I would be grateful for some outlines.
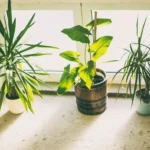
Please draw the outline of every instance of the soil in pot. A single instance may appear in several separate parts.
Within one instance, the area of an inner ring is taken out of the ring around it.
[[[96,70],[104,75],[102,76],[96,75],[93,81],[93,84],[90,90],[84,87],[81,87],[80,83],[75,86],[75,91],[77,106],[79,111],[84,114],[89,115],[93,115],[100,114],[106,110],[107,91],[107,86],[106,73],[99,69]]]

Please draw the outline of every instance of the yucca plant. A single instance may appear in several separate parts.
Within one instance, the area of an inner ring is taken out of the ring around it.
[[[145,103],[146,103],[150,102],[150,94],[149,90],[150,86],[150,58],[149,53],[150,55],[150,49],[149,45],[144,44],[144,43],[142,40],[144,30],[147,18],[145,18],[145,20],[142,26],[142,28],[140,32],[139,31],[139,22],[137,17],[136,28],[137,38],[137,42],[132,42],[129,49],[125,49],[127,57],[127,58],[124,64],[124,67],[117,71],[113,78],[114,79],[118,73],[123,72],[122,80],[120,85],[123,83],[127,83],[127,92],[131,92],[130,93],[133,105],[134,100],[136,95]],[[145,86],[143,90],[143,80]],[[133,83],[133,87],[132,89],[132,85]],[[137,91],[138,89],[138,93]]]
[[[37,87],[41,84],[47,85],[41,80],[34,75],[38,74],[43,75],[47,75],[46,71],[41,70],[41,72],[36,72],[35,67],[29,62],[28,58],[33,57],[38,57],[40,56],[50,54],[48,53],[40,53],[32,52],[32,49],[37,48],[57,48],[57,47],[42,45],[41,42],[37,44],[21,44],[20,42],[23,37],[30,27],[32,27],[34,23],[34,18],[35,14],[33,14],[33,15],[24,28],[18,35],[15,35],[16,27],[16,19],[13,19],[12,15],[11,0],[8,0],[8,8],[6,12],[6,15],[3,20],[0,20],[0,33],[2,37],[2,40],[0,46],[0,69],[1,73],[0,76],[3,83],[2,84],[0,96],[0,108],[1,108],[3,101],[5,93],[7,97],[11,99],[18,98],[18,96],[21,100],[26,110],[28,111],[28,109],[32,112],[34,112],[33,107],[32,109],[33,93],[34,91],[37,95],[41,96],[40,92],[39,92]],[[22,64],[26,64],[31,70],[31,73],[27,72],[22,69]],[[26,52],[28,52],[31,51],[28,55]]]

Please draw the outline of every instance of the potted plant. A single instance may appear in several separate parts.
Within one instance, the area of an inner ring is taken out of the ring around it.
[[[116,73],[113,78],[114,79],[118,73],[123,72],[121,83],[120,86],[124,80],[127,84],[127,93],[129,90],[131,97],[132,101],[132,105],[133,104],[135,100],[137,105],[137,102],[139,102],[139,105],[137,109],[137,112],[142,115],[150,115],[150,90],[149,92],[150,86],[150,58],[149,53],[150,55],[150,49],[149,45],[145,44],[144,43],[142,40],[143,33],[147,18],[145,18],[145,20],[142,26],[142,28],[140,32],[139,31],[138,27],[139,29],[138,17],[137,19],[136,27],[137,37],[137,42],[135,43],[131,43],[129,49],[125,49],[127,57],[123,67],[119,70]],[[133,87],[132,89],[132,85],[133,83]],[[144,83],[144,88],[143,86]]]
[[[40,96],[41,96],[40,92],[39,92],[37,87],[41,84],[47,85],[42,80],[37,77],[36,78],[36,74],[44,75],[48,74],[44,71],[42,69],[40,73],[35,71],[35,67],[29,62],[28,58],[32,57],[36,57],[49,54],[50,53],[40,53],[32,52],[32,49],[37,47],[42,48],[57,48],[50,46],[42,45],[41,42],[37,44],[21,44],[20,41],[25,34],[28,30],[34,23],[33,21],[35,14],[33,15],[27,24],[24,28],[17,36],[15,35],[16,25],[16,19],[13,19],[12,14],[11,4],[11,0],[8,0],[8,8],[6,12],[6,16],[3,21],[1,19],[0,22],[0,33],[2,37],[2,42],[4,42],[0,44],[0,70],[1,74],[0,75],[2,82],[2,84],[0,96],[0,108],[1,108],[4,98],[9,99],[8,102],[9,102],[9,106],[11,106],[10,111],[13,113],[20,113],[26,109],[26,111],[30,110],[33,114],[34,111],[32,107],[32,103],[34,99],[33,94],[33,92]],[[31,73],[27,72],[22,69],[22,64],[24,64],[28,65],[31,70],[32,70]],[[25,53],[28,52],[31,51],[31,53]],[[17,105],[20,105],[18,109]]]
[[[100,37],[96,40],[96,28],[97,26],[106,25],[111,23],[110,19],[101,18],[97,18],[97,14],[95,11],[95,19],[86,25],[86,28],[80,25],[77,25],[71,28],[64,29],[61,31],[72,39],[72,40],[80,42],[84,44],[85,44],[85,48],[84,53],[85,62],[83,64],[79,59],[80,53],[73,51],[67,51],[60,53],[60,56],[70,61],[76,62],[78,66],[71,68],[70,69],[70,64],[65,67],[62,75],[60,80],[58,84],[57,94],[60,95],[64,94],[66,92],[74,85],[75,89],[76,100],[77,104],[78,110],[84,114],[91,115],[99,114],[105,111],[106,107],[107,91],[107,79],[105,71],[104,71],[100,69],[96,68],[96,61],[105,54],[113,38],[112,36],[106,36]],[[91,30],[92,32],[94,29],[94,40],[90,42],[90,36],[92,36]],[[90,55],[90,59],[86,61],[87,53]]]

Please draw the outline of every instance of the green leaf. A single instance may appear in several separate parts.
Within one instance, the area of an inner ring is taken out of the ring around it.
[[[145,62],[150,62],[150,57],[146,58],[142,61]]]
[[[35,47],[40,48],[46,48],[59,49],[58,47],[54,46],[42,45],[38,45]],[[24,44],[27,46],[31,46],[31,47],[36,45],[32,44]]]
[[[12,27],[11,29],[12,25],[12,13],[11,4],[11,0],[8,0],[8,6],[7,15],[8,23],[9,31],[10,33],[8,34],[13,34],[11,33],[12,29],[11,31]]]
[[[81,55],[80,54],[79,52],[70,51],[66,51],[59,54],[59,55],[64,58],[70,61],[79,62],[79,58],[77,58]]]
[[[14,19],[14,21],[11,27],[11,31],[10,38],[9,47],[11,50],[12,43],[14,38],[16,27],[16,19]]]
[[[106,63],[117,62],[121,60],[119,60],[109,60],[101,63]]]
[[[17,49],[16,54],[17,55],[30,50],[36,47],[38,47],[41,43],[40,41],[39,43],[31,45],[29,45],[31,46],[27,45],[30,46],[22,50],[18,51]]]
[[[87,66],[82,65],[84,66],[80,66],[79,70],[79,74],[80,78],[84,81],[87,88],[90,89],[91,87],[93,78],[95,74],[94,65],[94,63],[91,59],[87,64]]]
[[[62,32],[67,35],[73,40],[76,41],[80,41],[82,43],[90,43],[90,41],[87,35],[91,35],[91,34],[89,30],[79,25],[75,26],[71,28],[64,29],[60,32]]]
[[[33,20],[35,16],[35,14],[33,14],[33,15],[25,27],[19,34],[13,44],[12,49],[14,48],[24,35],[30,27],[34,24],[33,21]]]
[[[139,29],[138,24],[138,16],[137,18],[136,27],[136,32],[138,38],[138,27]]]
[[[2,73],[4,74],[0,74],[0,77],[2,77],[6,76],[6,73]]]
[[[96,21],[96,25],[99,26],[107,25],[112,23],[111,20],[112,19],[102,18],[97,18]],[[91,21],[91,22],[86,25],[86,27],[88,27],[93,28],[94,26],[94,20]]]
[[[50,53],[35,53],[31,54],[23,55],[23,57],[34,57],[47,55],[53,55]]]
[[[1,34],[8,43],[9,39],[7,32],[6,32],[4,27],[0,19],[0,32]]]
[[[0,52],[4,57],[5,55],[5,54],[4,50],[0,47]]]
[[[90,47],[90,52],[94,52],[93,56],[92,57],[92,58],[95,62],[97,60],[106,53],[109,46],[113,38],[112,36],[104,36],[102,37],[101,37],[94,42]]]
[[[1,89],[0,98],[0,110],[4,99],[5,91],[6,80],[5,80],[2,85]]]
[[[33,81],[29,79],[30,77],[28,79],[28,76],[24,76],[24,80],[26,80],[26,81],[30,86],[34,92],[42,98],[42,95],[41,94],[35,86],[36,86],[38,85],[33,82],[31,82]],[[31,77],[31,79],[32,79],[32,78]]]
[[[19,53],[19,55],[26,63],[32,70],[35,74],[35,71],[33,67],[28,61],[28,60],[25,59],[25,57],[23,57],[21,53],[20,53],[16,50],[15,50],[18,55]]]
[[[30,81],[33,85],[38,86],[39,86],[39,84],[35,79],[30,77],[31,76],[26,75],[26,76],[23,77],[27,79],[25,80],[29,80],[29,83]],[[24,72],[24,71],[23,70],[23,72]]]
[[[65,79],[69,74],[70,70],[70,65],[66,65],[68,66],[64,67],[64,70],[59,83]]]
[[[78,72],[78,67],[73,68],[70,72],[70,65],[67,65],[64,69],[64,71],[62,75],[59,83],[58,84],[57,94],[60,95],[64,94],[66,92],[74,85],[74,82]]]
[[[144,21],[140,35],[140,42],[142,40],[142,36],[144,31],[144,28],[147,20],[147,16]]]

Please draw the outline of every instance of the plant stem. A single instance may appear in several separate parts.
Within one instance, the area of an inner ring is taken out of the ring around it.
[[[85,62],[85,66],[87,62],[86,57],[86,50],[87,44],[85,44],[84,54],[85,58],[84,56]]]
[[[90,60],[92,60],[92,55],[90,51]],[[90,44],[88,44],[88,45],[90,49]]]
[[[96,37],[97,27],[97,12],[95,12],[94,17],[94,41],[96,41]],[[95,76],[96,74],[96,61],[94,64]]]

